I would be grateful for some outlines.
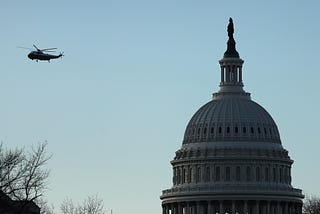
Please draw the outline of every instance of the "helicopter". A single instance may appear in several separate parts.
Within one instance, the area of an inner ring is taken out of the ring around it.
[[[44,52],[55,52],[51,50],[54,50],[58,48],[52,48],[40,49],[35,45],[32,46],[37,50],[33,51],[32,51],[28,54],[28,58],[32,60],[36,60],[38,63],[38,60],[46,61],[50,62],[51,59],[56,59],[61,57],[64,56],[62,51],[59,55],[54,55],[46,53]],[[18,48],[30,49],[32,50],[31,48],[21,47]]]

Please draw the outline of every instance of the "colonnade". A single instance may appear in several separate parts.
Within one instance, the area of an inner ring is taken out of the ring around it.
[[[167,203],[162,205],[162,214],[302,214],[302,203],[286,201],[268,201],[260,200],[262,201],[254,200],[233,200],[231,201],[197,201],[183,202]]]

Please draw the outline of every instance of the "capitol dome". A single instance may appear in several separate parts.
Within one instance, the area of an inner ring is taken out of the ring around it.
[[[213,94],[212,100],[205,104],[194,114],[187,125],[181,147],[175,152],[175,156],[171,162],[173,174],[172,179],[174,185],[170,188],[162,191],[161,195],[163,214],[302,214],[302,190],[294,188],[291,184],[292,179],[291,172],[293,161],[290,157],[288,152],[282,145],[278,128],[272,117],[262,106],[251,100],[250,93],[243,90],[243,73],[242,66],[244,62],[240,57],[236,49],[236,45],[233,35],[234,31],[232,18],[230,18],[228,28],[228,36],[227,49],[223,57],[219,62],[221,75],[219,91]]]
[[[219,98],[215,98],[200,108],[193,116],[187,126],[184,137],[183,144],[207,142],[212,144],[216,141],[234,141],[241,142],[246,141],[251,142],[264,142],[281,143],[278,129],[276,124],[268,112],[262,107],[247,96],[243,96],[223,96]]]

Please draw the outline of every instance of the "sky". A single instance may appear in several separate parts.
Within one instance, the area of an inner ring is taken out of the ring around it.
[[[188,122],[197,109],[211,100],[212,93],[219,89],[220,69],[218,62],[226,49],[228,18],[233,17],[235,31],[234,36],[240,56],[245,62],[243,68],[244,89],[251,93],[251,97],[269,112],[278,125],[283,146],[288,150],[291,158],[295,161],[292,168],[293,186],[302,189],[304,194],[320,196],[319,143],[320,99],[319,70],[320,30],[318,26],[320,2],[315,0],[303,1],[267,1],[161,0],[73,1],[57,0],[44,2],[39,0],[21,1],[4,1],[0,3],[1,48],[0,71],[0,140],[9,148],[22,147],[29,148],[39,142],[48,142],[47,152],[53,155],[48,164],[51,173],[46,197],[49,203],[54,205],[58,214],[61,202],[68,197],[79,203],[89,195],[97,195],[101,198],[108,213],[112,209],[114,214],[129,213],[161,213],[160,191],[172,187],[172,170],[170,162],[181,145],[184,131]],[[55,47],[64,52],[65,57],[49,62],[35,62],[27,58],[28,50],[16,48],[20,46],[32,47],[33,43],[40,48]]]

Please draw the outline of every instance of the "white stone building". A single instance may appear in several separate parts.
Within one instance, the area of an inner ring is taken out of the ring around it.
[[[288,156],[288,151],[283,148],[277,126],[268,112],[250,98],[250,93],[243,91],[242,66],[244,61],[240,58],[235,46],[235,41],[233,37],[233,23],[231,17],[228,27],[228,35],[227,50],[220,61],[221,75],[220,90],[213,94],[213,99],[202,107],[193,115],[186,128],[182,145],[171,162],[173,169],[173,187],[163,191],[161,195],[163,214],[286,214],[302,214],[302,191],[291,186],[291,167],[294,161]]]

